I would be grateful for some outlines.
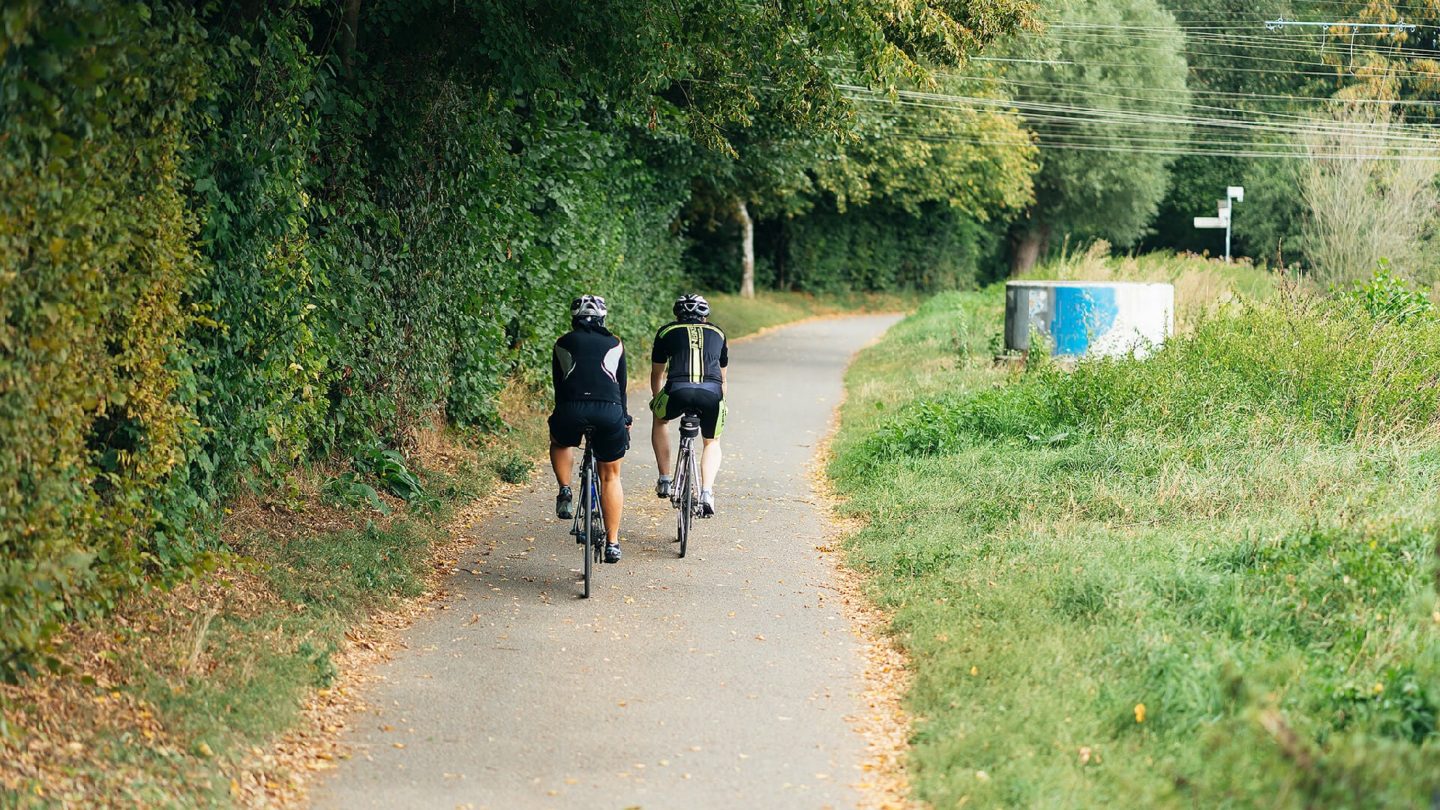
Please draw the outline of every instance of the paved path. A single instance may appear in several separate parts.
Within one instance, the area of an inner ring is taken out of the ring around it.
[[[406,651],[381,669],[368,712],[353,719],[347,740],[355,754],[314,792],[320,808],[580,808],[612,809],[851,808],[863,744],[844,719],[857,711],[861,658],[817,549],[826,534],[805,473],[841,393],[841,374],[852,353],[883,332],[895,318],[867,316],[802,323],[732,347],[731,415],[714,519],[697,522],[686,560],[675,557],[673,509],[653,496],[654,463],[644,402],[632,402],[634,442],[626,461],[627,507],[622,564],[598,567],[593,598],[576,599],[579,556],[567,527],[553,518],[553,480],[546,469],[534,486],[471,532],[477,543],[462,556],[443,609],[406,631]],[[631,345],[636,358],[649,347]]]

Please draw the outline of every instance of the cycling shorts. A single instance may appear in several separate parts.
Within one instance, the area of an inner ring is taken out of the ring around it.
[[[553,444],[564,447],[580,447],[584,430],[588,427],[593,429],[592,446],[596,459],[602,462],[613,462],[623,458],[629,446],[629,431],[626,425],[626,416],[621,404],[612,402],[576,400],[557,403],[555,410],[549,418],[550,433]]]
[[[718,386],[700,385],[681,385],[671,384],[657,394],[650,404],[651,411],[657,419],[668,421],[679,417],[688,411],[699,414],[702,434],[706,439],[717,439],[723,431],[727,408]]]

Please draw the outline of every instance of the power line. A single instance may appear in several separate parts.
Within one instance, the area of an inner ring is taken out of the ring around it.
[[[1176,99],[1173,91],[1151,88],[1136,88],[1130,92],[1139,92],[1143,95],[1130,95],[1108,92],[1112,85],[1077,81],[1066,81],[1067,86],[1086,88],[1086,95],[1155,104],[1179,106],[1245,115],[1249,112],[1236,107],[1226,107]],[[1440,106],[1440,101],[1396,101],[1380,99],[1342,99],[1296,96],[1275,95],[1268,98],[1296,101],[1321,102],[1338,106],[1353,103],[1390,104],[1410,104],[1428,106]],[[1050,88],[1050,83],[1016,79],[1005,76],[974,76],[942,72],[936,74],[959,80],[995,83],[1024,88]],[[1312,121],[1314,117],[1296,113],[1267,112],[1270,117],[1287,118],[1304,121]],[[1209,93],[1201,91],[1189,90],[1189,96],[1245,96],[1249,94]],[[1107,88],[1104,90],[1096,90],[1091,88]],[[1154,95],[1148,96],[1142,94],[1148,92]]]
[[[1016,100],[991,99],[972,96],[953,96],[906,91],[900,93],[901,98],[893,101],[856,86],[840,85],[842,92],[861,94],[850,98],[855,100],[972,112],[979,106],[1015,111],[1027,120],[1070,124],[1117,125],[1139,128],[1162,126],[1223,129],[1281,135],[1329,136],[1348,138],[1397,151],[1434,153],[1437,143],[1430,136],[1405,134],[1406,128],[1396,127],[1401,134],[1328,122],[1300,125],[1164,114],[1148,111],[1117,110],[1076,105]]]

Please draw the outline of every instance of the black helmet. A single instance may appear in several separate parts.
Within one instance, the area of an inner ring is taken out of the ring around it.
[[[571,311],[572,319],[579,319],[590,318],[602,325],[608,312],[607,306],[604,298],[599,296],[587,294],[574,299],[571,304]]]
[[[697,294],[686,294],[677,298],[672,308],[675,317],[680,321],[693,320],[703,320],[709,317],[710,311],[710,305],[705,298]]]

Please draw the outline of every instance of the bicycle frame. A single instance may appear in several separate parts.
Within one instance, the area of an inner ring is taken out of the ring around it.
[[[687,413],[681,416],[680,432],[681,436],[672,480],[671,503],[677,510],[677,540],[679,544],[678,555],[682,558],[686,556],[690,531],[694,518],[699,514],[699,495],[700,487],[699,458],[695,448],[696,442],[700,435],[700,423],[697,414]]]

